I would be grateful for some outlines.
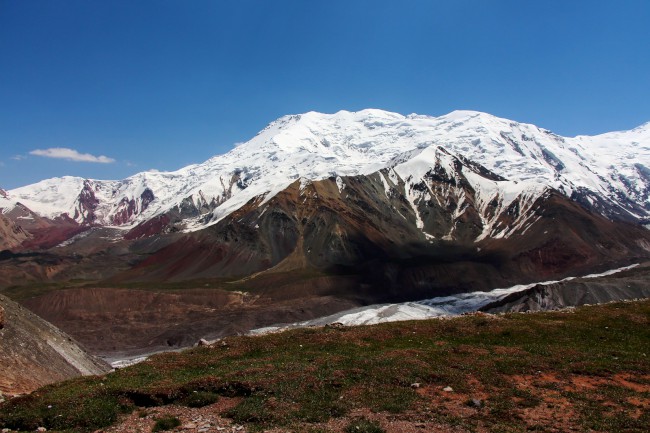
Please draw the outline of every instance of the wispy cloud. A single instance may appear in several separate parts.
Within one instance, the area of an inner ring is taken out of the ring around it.
[[[10,158],[13,160],[20,161],[25,159],[27,157],[23,155],[15,155]]]
[[[86,153],[81,153],[73,149],[67,148],[49,148],[43,150],[39,149],[28,152],[32,155],[53,158],[63,159],[71,161],[80,162],[107,163],[112,163],[116,160],[103,155],[97,156]]]

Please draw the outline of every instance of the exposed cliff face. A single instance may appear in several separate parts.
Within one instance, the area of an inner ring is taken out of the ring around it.
[[[24,229],[0,213],[0,250],[13,249],[19,246],[31,236]]]
[[[0,311],[4,310],[4,324],[0,329],[0,363],[2,370],[0,377],[0,393],[8,396],[27,393],[41,386],[57,381],[83,375],[101,374],[109,371],[109,365],[87,354],[72,338],[18,304],[0,294]]]

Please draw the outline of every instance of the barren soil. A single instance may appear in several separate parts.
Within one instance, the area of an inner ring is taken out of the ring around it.
[[[356,306],[351,302],[329,297],[309,297],[287,300],[276,300],[266,297],[215,289],[197,289],[158,293],[150,291],[127,289],[96,288],[92,289],[70,289],[54,291],[41,296],[23,301],[24,305],[37,314],[72,335],[86,346],[89,351],[110,361],[160,351],[177,349],[194,345],[202,338],[213,339],[228,335],[237,335],[252,329],[276,323],[302,321]]]

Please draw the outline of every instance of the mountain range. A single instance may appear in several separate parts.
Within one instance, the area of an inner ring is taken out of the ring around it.
[[[147,171],[117,182],[69,177],[51,179],[0,193],[0,249],[0,287],[13,287],[37,282],[116,287],[163,285],[186,288],[211,286],[226,291],[240,291],[267,314],[265,323],[245,323],[242,327],[310,319],[346,307],[381,302],[399,302],[585,274],[642,261],[650,257],[650,232],[643,226],[650,221],[650,122],[631,130],[592,136],[562,137],[542,128],[472,111],[457,111],[438,117],[399,114],[372,109],[357,112],[309,113],[282,117],[229,152],[173,172]],[[300,298],[304,313],[286,310]],[[272,315],[268,306],[282,304]]]
[[[171,226],[187,231],[195,231],[218,222],[254,199],[262,205],[297,180],[304,186],[308,182],[334,178],[340,189],[345,187],[345,177],[374,174],[385,170],[384,182],[387,192],[397,178],[409,182],[408,197],[413,209],[426,195],[411,188],[439,161],[441,152],[445,154],[443,165],[454,159],[481,165],[487,180],[517,182],[517,187],[507,183],[487,186],[479,177],[470,181],[473,188],[488,187],[483,196],[495,195],[497,190],[509,199],[529,189],[552,188],[609,217],[625,220],[646,221],[650,215],[650,122],[632,130],[594,136],[562,137],[530,124],[523,124],[478,112],[458,111],[439,117],[405,115],[370,109],[354,113],[343,111],[333,114],[310,113],[282,117],[269,125],[252,139],[227,153],[173,172],[144,171],[121,181],[103,181],[73,177],[54,178],[0,194],[0,206],[6,210],[20,203],[40,216],[52,219],[64,217],[82,225],[98,225],[131,228],[166,215],[172,217]]]

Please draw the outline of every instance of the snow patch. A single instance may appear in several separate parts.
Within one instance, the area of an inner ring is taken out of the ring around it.
[[[343,180],[340,176],[337,176],[336,179],[336,184],[340,194],[346,186]]]

